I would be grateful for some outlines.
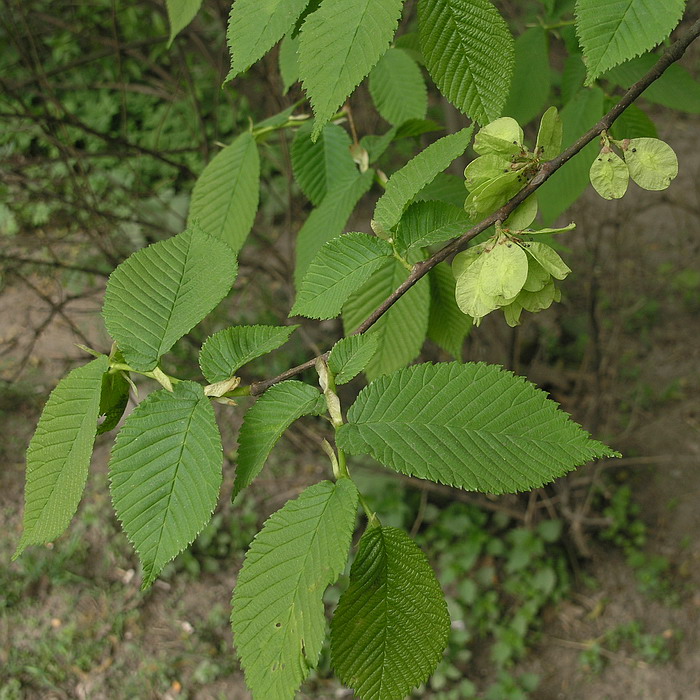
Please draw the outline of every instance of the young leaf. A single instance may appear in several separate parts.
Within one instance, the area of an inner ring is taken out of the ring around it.
[[[362,700],[400,700],[408,695],[414,687],[425,681],[435,669],[441,658],[448,639],[450,620],[444,596],[435,575],[421,550],[402,530],[390,527],[380,527],[367,530],[360,541],[359,550],[351,569],[349,587],[341,596],[331,624],[331,656],[333,665],[342,682],[351,687]]]
[[[96,431],[103,374],[108,370],[108,357],[101,356],[86,365],[76,368],[60,381],[51,394],[43,410],[36,429],[28,448],[23,533],[12,559],[17,558],[27,546],[52,541],[65,530],[76,510],[84,489]]]
[[[630,177],[641,187],[648,190],[657,191],[667,189],[671,182],[678,174],[678,161],[675,153],[669,145],[659,139],[649,138],[637,138],[629,141],[624,148],[625,161],[629,170]]]
[[[188,228],[185,232],[138,251],[118,266],[110,276],[106,289],[102,313],[109,333],[116,341],[127,362],[137,371],[152,371],[161,356],[171,348],[178,339],[188,332],[217,305],[230,289],[237,272],[236,256],[228,245],[196,228]]]
[[[629,179],[629,169],[624,160],[611,150],[601,152],[592,164],[589,173],[591,184],[599,195],[608,200],[621,198],[626,192]]]
[[[443,242],[460,235],[466,231],[470,222],[462,207],[457,207],[440,201],[419,201],[410,205],[400,220],[395,240],[399,249],[410,255],[414,251],[419,248]]]
[[[491,153],[476,158],[467,165],[464,172],[466,189],[471,192],[477,189],[486,183],[512,170],[510,160],[502,156]]]
[[[336,580],[346,565],[356,518],[358,493],[350,479],[341,479],[334,484],[326,480],[308,488],[296,499],[289,501],[268,519],[248,551],[233,594],[232,624],[235,642],[248,685],[256,700],[291,700],[308,673],[318,662],[325,633],[324,590]]]
[[[550,160],[560,153],[563,135],[563,125],[558,111],[556,107],[552,106],[546,110],[541,119],[538,131],[535,152],[537,156],[545,160]]]
[[[117,437],[110,458],[110,489],[115,510],[125,532],[138,553],[143,567],[143,588],[150,586],[165,565],[193,541],[209,520],[216,504],[222,477],[223,454],[221,441],[212,406],[199,385],[193,382],[183,381],[175,385],[172,392],[160,390],[151,394],[131,413]]]
[[[485,294],[492,296],[500,296],[506,299],[514,298],[521,290],[526,280],[528,267],[527,256],[522,248],[517,244],[510,242],[496,244],[491,251],[481,256],[484,261],[484,273],[480,283]]]
[[[325,399],[316,388],[302,382],[291,380],[273,386],[261,395],[245,415],[238,438],[239,446],[236,472],[233,495],[234,497],[244,488],[248,486],[261,471],[272,449],[287,428],[296,420],[305,415],[319,415],[325,411]]]
[[[329,124],[324,127],[318,140],[314,143],[311,139],[312,124],[308,123],[301,127],[296,134],[291,147],[291,159],[295,179],[302,191],[316,207],[320,204],[329,188],[339,181],[352,180],[357,176],[357,169],[350,154],[351,140],[346,131],[337,125]]]
[[[361,233],[348,233],[326,243],[311,262],[302,281],[296,301],[289,316],[298,314],[312,318],[329,319],[339,315],[349,296],[368,280],[370,276],[392,256],[392,248],[388,243],[376,237]]]
[[[97,428],[97,435],[113,430],[119,422],[128,403],[130,385],[122,372],[105,372],[102,379],[101,392],[99,410],[99,417],[105,417]]]
[[[484,183],[470,193],[465,202],[465,209],[467,213],[473,220],[477,220],[497,210],[507,202],[527,184],[527,180],[523,170],[515,171],[510,171]]]
[[[493,155],[509,159],[514,155],[519,155],[523,150],[524,134],[522,129],[516,120],[510,117],[502,117],[489,123],[477,132],[474,142],[474,151],[483,156]]]
[[[550,246],[545,243],[537,242],[529,242],[525,244],[525,250],[548,272],[557,279],[562,280],[572,271],[563,261],[556,251]]]
[[[390,177],[386,186],[386,190],[377,203],[374,213],[374,218],[384,230],[389,231],[398,223],[406,206],[421,189],[449,166],[451,162],[464,153],[471,139],[473,127],[471,126],[456,133],[443,137],[426,148]]]
[[[199,11],[202,4],[202,0],[166,0],[166,6],[170,27],[170,34],[168,44],[169,49],[176,35],[190,23]]]
[[[320,205],[313,210],[299,232],[297,238],[296,251],[295,284],[299,287],[310,263],[326,242],[339,236],[343,231],[351,214],[360,198],[369,190],[373,182],[374,170],[369,170],[360,175],[355,172],[352,176],[336,182],[327,193]]]
[[[592,83],[597,77],[609,69],[650,49],[666,39],[681,19],[685,5],[685,0],[666,0],[662,2],[655,0],[627,0],[615,3],[608,0],[576,0],[576,29],[582,48],[587,67],[588,83]]]
[[[488,254],[484,252],[476,257],[476,246],[456,256],[453,262],[453,271],[456,282],[455,291],[456,303],[463,313],[471,317],[477,327],[482,317],[499,307],[501,304],[495,295],[485,293],[482,282],[485,278],[484,265]]]
[[[299,80],[298,55],[298,47],[299,43],[298,38],[288,35],[281,41],[278,58],[279,69],[283,84],[283,94],[287,94],[291,86]]]
[[[341,385],[350,381],[365,368],[378,348],[378,336],[370,334],[364,334],[347,337],[342,339],[335,344],[328,357],[328,367],[335,376],[335,385]]]
[[[548,98],[550,90],[550,69],[548,52],[547,33],[543,27],[532,27],[521,34],[515,41],[515,67],[509,94],[503,113],[516,119],[518,123],[525,125],[537,116],[541,111]]]
[[[372,70],[369,77],[369,89],[375,105],[381,116],[391,124],[399,125],[410,119],[425,119],[428,105],[427,91],[420,68],[406,51],[396,48],[389,48]]]
[[[456,304],[455,293],[455,280],[448,263],[440,263],[429,272],[430,294],[430,310],[428,332],[428,337],[440,347],[457,359],[461,359],[463,342],[472,325],[472,319],[463,313]]]
[[[231,69],[227,80],[246,70],[264,55],[295,25],[296,21],[308,4],[307,0],[234,0],[230,14],[227,35],[227,41],[231,54]]]
[[[378,337],[378,349],[365,371],[368,378],[373,378],[404,366],[416,358],[420,352],[426,336],[430,301],[427,280],[422,279],[395,303],[379,320],[368,333]],[[343,322],[346,336],[354,332],[363,320],[406,279],[408,272],[397,260],[390,259],[350,298],[343,308]]]
[[[503,228],[513,231],[520,231],[525,229],[530,226],[537,216],[538,206],[537,194],[533,193],[521,204],[513,211],[503,223]]]
[[[252,326],[235,326],[220,331],[209,337],[202,347],[199,357],[199,363],[203,374],[209,383],[221,382],[234,376],[237,370],[252,360],[268,353],[286,343],[291,335],[299,326],[295,325],[279,327],[260,325]]]
[[[367,75],[388,48],[396,30],[402,9],[403,0],[324,0],[318,9],[306,18],[300,33],[299,66],[302,82],[311,102],[316,117],[312,139],[316,138],[324,124],[328,122],[345,100]]]
[[[643,98],[651,102],[670,108],[693,114],[700,114],[700,84],[685,67],[678,64],[671,64],[657,80],[644,91]],[[659,57],[654,54],[646,54],[618,66],[605,75],[606,79],[626,89],[636,82],[655,65]]]
[[[245,131],[231,144],[219,152],[205,168],[195,184],[193,189],[188,218],[188,226],[197,222],[206,233],[226,243],[236,252],[240,250],[253,225],[258,206],[260,170],[259,156],[255,140],[251,133]]]
[[[514,64],[514,42],[507,25],[490,0],[418,0],[420,48],[427,68],[441,93],[456,107],[480,124],[485,124],[500,116],[508,96]]]
[[[545,223],[549,224],[568,208],[585,190],[589,183],[589,168],[599,149],[596,142],[592,142],[555,172],[538,190],[539,205]],[[560,114],[563,126],[562,147],[568,147],[583,133],[594,125],[603,114],[604,94],[598,87],[582,90],[564,107]]]
[[[362,391],[348,412],[347,423],[338,429],[337,442],[341,448],[354,455],[369,454],[385,465],[402,473],[466,489],[492,493],[516,492],[539,487],[592,459],[618,455],[613,450],[594,440],[539,389],[522,378],[500,368],[480,363],[418,364],[376,379]]]

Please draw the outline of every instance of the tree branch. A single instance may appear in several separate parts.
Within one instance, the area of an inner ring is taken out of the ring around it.
[[[697,20],[684,35],[675,42],[661,57],[649,72],[629,88],[617,104],[573,144],[567,148],[558,156],[550,161],[543,163],[534,177],[518,194],[498,210],[449,243],[429,258],[414,265],[408,277],[356,330],[353,334],[362,334],[368,330],[412,287],[440,262],[465,249],[470,241],[498,221],[503,221],[528,197],[532,194],[561,167],[604,131],[609,129],[615,120],[653,83],[660,78],[667,68],[681,58],[690,44],[700,36],[700,20]],[[253,383],[250,387],[250,395],[259,395],[275,384],[295,376],[304,371],[315,367],[315,358],[288,370],[273,378]],[[321,356],[328,357],[328,351]]]

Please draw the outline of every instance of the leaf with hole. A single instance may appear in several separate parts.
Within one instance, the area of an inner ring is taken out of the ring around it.
[[[311,668],[317,665],[325,635],[326,621],[323,599],[325,589],[336,580],[346,565],[355,524],[358,496],[355,486],[349,479],[343,478],[334,483],[324,481],[306,489],[295,499],[289,501],[268,519],[248,550],[233,593],[231,618],[235,644],[247,682],[254,698],[262,700],[292,699]]]
[[[110,490],[115,511],[127,536],[136,549],[143,567],[143,588],[150,586],[166,564],[190,544],[209,521],[216,505],[222,478],[223,451],[220,436],[212,407],[201,386],[193,382],[183,381],[175,385],[172,392],[161,390],[152,393],[133,410],[119,433],[112,450],[109,466]]]
[[[369,454],[386,466],[405,474],[466,489],[492,493],[514,492],[540,487],[590,460],[618,454],[592,438],[540,390],[525,380],[499,367],[478,363],[441,363],[415,365],[376,379],[363,389],[347,413],[347,421],[337,432],[338,445],[352,455]]]
[[[16,559],[29,545],[49,543],[64,532],[76,510],[84,489],[96,433],[103,375],[108,370],[108,357],[101,356],[86,365],[74,369],[57,384],[45,405],[27,451],[27,469],[25,489],[25,504],[22,537],[12,558]]]
[[[359,550],[351,569],[349,586],[341,596],[331,624],[331,655],[332,663],[342,682],[351,687],[362,700],[400,700],[408,695],[414,687],[425,681],[435,669],[441,658],[448,639],[450,620],[444,596],[435,575],[421,550],[402,530],[390,527],[379,527],[367,530],[360,541]]]

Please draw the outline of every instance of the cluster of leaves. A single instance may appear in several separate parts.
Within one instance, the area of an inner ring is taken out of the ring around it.
[[[346,568],[360,505],[368,520],[329,631],[331,662],[340,679],[365,700],[401,699],[429,677],[438,664],[450,634],[450,617],[441,586],[418,545],[401,529],[385,525],[370,508],[348,470],[347,455],[368,456],[392,471],[464,489],[500,494],[536,488],[591,460],[618,454],[592,438],[538,388],[497,366],[459,362],[406,366],[418,357],[426,335],[457,357],[471,320],[502,306],[510,323],[517,323],[521,310],[546,308],[557,295],[552,278],[563,279],[569,270],[551,247],[527,237],[539,204],[525,201],[483,246],[469,249],[455,261],[456,279],[447,265],[436,265],[371,325],[365,320],[429,256],[430,247],[450,240],[515,196],[542,163],[601,115],[604,102],[601,88],[577,85],[663,41],[674,26],[654,8],[643,33],[635,12],[624,13],[617,23],[599,23],[598,0],[578,0],[576,24],[587,68],[568,84],[573,96],[559,115],[555,108],[544,113],[535,150],[527,152],[517,120],[499,118],[510,109],[536,116],[550,90],[538,90],[537,105],[508,87],[532,49],[547,52],[545,29],[521,36],[520,53],[503,18],[489,0],[419,0],[417,42],[392,43],[403,8],[403,0],[234,0],[228,30],[234,78],[281,40],[281,69],[287,86],[299,77],[314,113],[314,121],[295,118],[293,106],[242,133],[211,160],[194,185],[186,231],[134,253],[110,275],[102,315],[115,346],[61,380],[48,400],[28,450],[24,529],[15,557],[28,546],[52,541],[65,530],[81,499],[96,434],[119,426],[134,373],[147,376],[163,386],[139,403],[118,432],[110,458],[110,489],[115,512],[142,562],[144,587],[151,585],[166,564],[191,543],[212,518],[222,479],[222,445],[212,401],[236,407],[236,398],[262,394],[245,414],[240,432],[234,493],[240,494],[255,480],[283,432],[302,415],[326,415],[336,443],[323,442],[333,479],[313,484],[271,516],[251,543],[233,595],[232,627],[246,680],[255,698],[290,699],[319,660],[326,627],[323,594]],[[295,179],[314,207],[297,237],[295,280],[298,294],[291,313],[324,320],[342,315],[346,336],[315,361],[320,388],[294,379],[297,369],[260,387],[241,385],[239,369],[287,342],[295,327],[234,325],[206,339],[198,358],[206,384],[166,375],[161,359],[229,293],[237,275],[237,257],[253,225],[260,193],[260,144],[285,129],[297,129],[290,153]],[[474,126],[436,140],[388,178],[373,165],[390,143],[408,134],[426,132],[422,63],[445,98],[484,127],[474,143],[479,157],[466,170],[468,197],[460,178],[445,179],[443,171],[468,149]],[[370,73],[370,90],[379,111],[393,125],[385,134],[351,138],[335,121],[350,92]],[[375,235],[358,232],[341,235],[356,204],[376,180],[385,186],[370,223]],[[172,38],[197,12],[200,0],[168,0]],[[363,371],[369,382],[345,412],[335,389]],[[527,551],[527,531],[513,530],[512,557]],[[540,604],[534,603],[512,625],[521,630],[536,619]],[[393,71],[408,77],[410,99],[402,101]],[[560,17],[570,3],[548,3],[546,15]],[[541,602],[552,589],[551,575],[541,586]],[[504,664],[514,655],[495,645]],[[559,213],[550,205],[544,212],[545,221]],[[592,28],[604,45],[590,41]]]

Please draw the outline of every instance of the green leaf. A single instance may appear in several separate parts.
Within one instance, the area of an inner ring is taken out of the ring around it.
[[[409,255],[420,248],[449,240],[464,233],[468,228],[470,222],[462,207],[457,207],[440,201],[418,201],[410,205],[402,217],[397,230],[397,234],[395,238],[398,248]]]
[[[567,209],[585,190],[589,183],[589,168],[599,149],[598,144],[594,141],[589,144],[554,173],[538,190],[540,210],[545,223],[549,224]],[[604,94],[599,88],[582,89],[560,112],[563,128],[562,146],[566,148],[596,123],[603,116]]]
[[[524,125],[528,123],[538,115],[547,101],[550,91],[550,70],[548,50],[547,33],[543,27],[533,27],[528,29],[515,40],[515,67],[509,94],[503,113],[516,119],[518,123]]]
[[[489,0],[418,0],[420,46],[427,69],[441,93],[456,107],[480,124],[486,124],[501,115],[508,96],[514,64],[514,42],[506,23]]]
[[[537,242],[529,242],[524,244],[526,252],[530,255],[548,272],[557,279],[561,280],[565,279],[571,271],[558,254],[553,248],[545,243]]]
[[[109,369],[107,356],[101,356],[86,365],[74,369],[58,383],[47,401],[27,450],[27,468],[25,490],[25,505],[22,536],[13,557],[14,561],[28,545],[49,543],[64,532],[77,508],[85,485],[96,431],[103,374]]]
[[[456,302],[462,312],[473,318],[474,323],[478,326],[483,317],[500,306],[502,302],[493,294],[486,294],[483,283],[487,276],[484,270],[488,254],[484,251],[476,258],[478,245],[456,256],[453,262],[453,271],[456,282],[455,292]]]
[[[685,67],[678,64],[671,64],[653,84],[644,91],[642,97],[651,102],[670,108],[693,114],[700,114],[700,83],[689,72]],[[654,66],[658,60],[659,56],[652,54],[646,54],[638,58],[633,59],[615,68],[604,76],[608,80],[626,89],[636,82]]]
[[[298,48],[299,42],[298,37],[292,37],[288,35],[281,41],[278,57],[279,69],[283,84],[283,94],[287,94],[291,86],[299,80],[298,53]]]
[[[536,193],[531,195],[513,211],[503,223],[503,228],[513,231],[520,231],[525,229],[530,226],[537,216],[538,208],[538,202]]]
[[[341,385],[350,381],[365,368],[377,350],[379,340],[376,335],[366,334],[352,336],[342,339],[335,344],[328,357],[328,365],[335,378],[336,385]]]
[[[368,332],[378,337],[378,349],[364,372],[370,379],[404,366],[416,358],[420,352],[427,333],[430,298],[427,280],[422,279],[395,303]],[[408,276],[408,272],[396,259],[391,259],[375,272],[372,276],[348,301],[343,308],[343,322],[346,336],[352,334],[357,328]]]
[[[374,213],[374,218],[386,231],[390,231],[399,221],[406,206],[423,187],[432,181],[435,177],[449,166],[451,162],[464,153],[471,139],[473,128],[471,126],[456,133],[443,137],[423,150],[389,178],[384,193],[377,203]]]
[[[299,129],[292,143],[291,152],[292,165],[295,179],[302,191],[313,204],[317,206],[321,203],[328,189],[337,182],[355,178],[358,173],[350,152],[351,140],[346,131],[337,125],[329,124],[324,127],[318,140],[314,143],[311,138],[312,124],[308,123]]]
[[[475,136],[473,149],[482,156],[494,155],[508,160],[515,155],[520,155],[523,151],[524,133],[517,121],[510,117],[502,117],[491,122],[479,130]]]
[[[297,19],[308,4],[308,0],[234,0],[230,14],[227,35],[227,41],[231,54],[231,69],[227,80],[246,70],[264,55],[295,25]]]
[[[561,93],[562,104],[565,105],[583,88],[586,76],[586,67],[583,61],[583,56],[579,53],[572,53],[567,56],[562,73],[560,89]]]
[[[510,171],[484,183],[470,193],[465,202],[465,209],[467,213],[473,220],[477,220],[494,212],[504,205],[513,197],[527,184],[527,180],[524,169],[516,171]]]
[[[302,82],[311,102],[316,117],[313,138],[317,137],[324,124],[328,122],[355,88],[368,74],[388,48],[396,30],[401,13],[403,0],[324,0],[318,9],[308,16],[301,29],[299,52],[299,66]]]
[[[146,588],[155,580],[164,566],[191,543],[208,522],[216,505],[222,478],[223,454],[221,440],[212,407],[200,385],[185,380],[176,384],[172,392],[160,390],[151,394],[131,413],[117,437],[110,458],[110,490],[115,511],[127,536],[139,555],[144,574],[142,587]]]
[[[512,170],[510,160],[502,156],[494,154],[487,154],[476,158],[467,165],[464,172],[466,189],[471,192],[477,189],[486,183]]]
[[[656,126],[649,116],[640,108],[634,104],[626,108],[624,112],[616,119],[611,129],[607,132],[618,140],[644,137],[653,138],[658,138]],[[606,112],[613,108],[617,101],[612,99],[607,99],[605,105]]]
[[[251,133],[245,131],[231,144],[218,153],[206,167],[198,179],[193,189],[188,218],[188,226],[198,223],[206,233],[226,243],[236,252],[240,250],[252,227],[258,207],[260,170],[259,156],[255,140]]]
[[[678,174],[678,161],[675,153],[669,145],[659,139],[649,138],[638,138],[629,140],[624,147],[625,161],[629,170],[630,177],[643,189],[655,191],[667,189],[672,181]]]
[[[602,151],[592,163],[589,173],[591,184],[599,195],[608,200],[621,198],[626,192],[629,179],[629,170],[624,160],[611,150],[606,152]]]
[[[170,33],[168,47],[169,48],[173,41],[176,35],[180,33],[194,18],[199,11],[202,4],[202,0],[166,0],[166,6],[170,27]]]
[[[325,481],[308,488],[296,499],[290,501],[268,519],[248,551],[233,594],[232,624],[235,644],[245,673],[246,682],[256,700],[291,700],[308,673],[318,662],[325,634],[326,620],[323,601],[324,590],[336,580],[346,565],[356,518],[358,493],[350,479],[340,479],[336,484]]]
[[[273,386],[261,395],[245,415],[238,438],[239,446],[236,473],[233,494],[234,498],[242,489],[247,487],[261,471],[272,449],[287,428],[296,420],[305,415],[319,415],[325,411],[325,400],[318,390],[303,382],[288,380]]]
[[[286,343],[291,335],[299,326],[297,325],[279,327],[262,325],[235,326],[220,331],[209,337],[202,347],[199,357],[199,363],[203,374],[209,383],[216,383],[233,377],[239,368],[256,358],[266,354]]]
[[[428,105],[427,91],[420,68],[407,52],[401,49],[389,48],[372,70],[369,77],[369,90],[378,112],[389,123],[399,125],[410,119],[425,119]]]
[[[347,415],[347,423],[336,432],[338,445],[352,455],[369,454],[385,465],[402,473],[466,489],[494,493],[516,492],[539,487],[592,459],[618,455],[613,450],[594,440],[539,389],[522,378],[500,368],[480,363],[441,363],[416,365],[377,379],[361,391]]]
[[[587,67],[588,82],[590,83],[607,70],[652,48],[667,38],[683,16],[685,0],[666,0],[662,2],[655,0],[576,0],[576,28]]]
[[[185,232],[136,252],[117,267],[110,277],[106,289],[102,313],[109,333],[114,338],[128,363],[137,371],[150,371],[157,365],[158,359],[212,310],[230,290],[237,272],[236,257],[228,245],[196,228],[188,228]]]
[[[448,263],[440,263],[429,272],[430,292],[430,309],[428,333],[428,337],[440,347],[457,359],[461,359],[463,342],[472,325],[472,319],[463,313],[456,304],[455,293],[455,280]]]
[[[560,153],[563,136],[563,124],[556,107],[552,106],[546,110],[541,119],[538,131],[535,152],[537,156],[546,160],[550,160]]]
[[[429,201],[433,200],[447,203],[457,207],[463,209],[465,197],[463,178],[456,175],[445,173],[439,173],[435,178],[421,189],[414,199],[417,201]]]
[[[335,182],[318,207],[313,210],[300,230],[297,237],[296,251],[295,284],[299,287],[310,264],[313,259],[326,242],[339,236],[342,232],[359,199],[369,190],[373,182],[374,170],[369,170],[360,175],[356,172],[350,177]]]
[[[123,372],[105,372],[102,379],[99,412],[98,416],[104,418],[97,428],[97,435],[113,430],[119,422],[128,404],[130,384],[125,377]]]
[[[381,135],[368,134],[360,139],[360,146],[368,152],[369,162],[371,164],[375,163],[384,153],[395,138],[397,131],[396,127],[393,127]]]
[[[390,245],[379,238],[362,233],[348,233],[326,243],[311,262],[304,277],[294,306],[290,312],[290,316],[298,314],[312,318],[329,319],[340,314],[343,306],[351,294],[364,284],[370,277],[393,253]]]
[[[411,690],[427,679],[437,666],[446,647],[450,626],[449,614],[442,590],[424,554],[404,532],[396,528],[382,527],[367,530],[360,541],[359,550],[351,569],[349,587],[341,596],[331,624],[331,656],[333,665],[342,682],[352,688],[364,700],[400,700],[410,694]]]

